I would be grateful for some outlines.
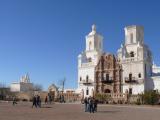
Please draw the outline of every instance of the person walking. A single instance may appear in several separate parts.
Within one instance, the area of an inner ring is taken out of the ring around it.
[[[46,96],[45,99],[45,104],[48,104],[48,96]]]
[[[90,98],[89,103],[89,111],[90,113],[94,113],[93,106],[93,98]]]
[[[85,112],[88,112],[88,101],[87,97],[85,97],[84,102],[85,108]]]
[[[49,99],[49,104],[53,103],[52,102],[52,96],[50,95],[48,95]]]
[[[41,99],[39,95],[38,94],[37,99],[36,103],[37,101],[37,105],[40,109],[41,105]]]
[[[16,97],[13,97],[13,107],[16,103],[17,105]]]
[[[97,112],[97,108],[98,100],[94,98],[93,99],[93,111],[96,112]]]
[[[36,96],[33,96],[32,104],[33,102],[32,107],[33,109],[34,105],[37,109],[37,100]]]

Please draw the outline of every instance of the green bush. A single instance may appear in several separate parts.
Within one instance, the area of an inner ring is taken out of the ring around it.
[[[136,103],[134,104],[138,105],[141,105],[140,99],[137,99]]]
[[[99,94],[99,93],[95,95],[95,97],[99,102],[100,103],[107,103],[111,98],[109,95],[105,94]]]
[[[142,99],[141,97],[143,103],[146,104],[153,105],[158,104],[159,98],[159,93],[155,91],[151,90],[153,91],[147,91],[143,94],[141,95]]]

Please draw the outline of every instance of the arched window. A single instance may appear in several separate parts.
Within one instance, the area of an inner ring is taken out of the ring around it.
[[[129,81],[132,81],[132,73],[130,73],[129,76]]]
[[[103,92],[107,93],[111,93],[111,90],[109,89],[105,89],[105,91]]]
[[[92,62],[92,58],[88,58],[88,62]]]
[[[138,77],[141,78],[141,73],[140,74],[139,72]]]
[[[86,82],[88,82],[89,78],[88,74],[86,77]]]
[[[132,92],[132,88],[129,88],[129,93],[131,96]]]
[[[89,89],[87,87],[86,91],[86,95],[89,95]]]
[[[134,51],[130,52],[130,57],[134,57],[134,52],[132,52]]]
[[[106,74],[106,81],[109,81],[109,74]]]
[[[80,77],[80,81],[82,81],[82,77]]]

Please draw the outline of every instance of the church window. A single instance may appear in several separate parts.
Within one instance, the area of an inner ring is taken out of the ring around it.
[[[141,73],[140,74],[139,72],[138,77],[141,78]]]
[[[87,95],[89,95],[89,89],[87,87],[86,94]]]
[[[133,33],[131,33],[130,36],[130,42],[133,43]]]
[[[106,74],[106,81],[109,81],[109,74]]]
[[[87,74],[86,79],[86,81],[87,83],[89,78]]]
[[[92,62],[92,59],[90,58],[88,58],[88,62]]]
[[[132,52],[134,51],[130,52],[130,57],[134,57],[134,52]]]
[[[129,93],[131,96],[132,92],[132,88],[129,88]]]
[[[129,76],[129,81],[132,81],[132,73],[130,73]]]
[[[82,77],[80,77],[80,81],[82,81]]]

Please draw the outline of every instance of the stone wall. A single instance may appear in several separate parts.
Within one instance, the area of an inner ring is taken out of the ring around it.
[[[42,103],[45,99],[45,98],[48,94],[49,93],[44,91],[40,91],[38,92],[21,92],[15,93],[18,100],[31,101],[34,95],[36,94],[40,96],[41,98]]]

